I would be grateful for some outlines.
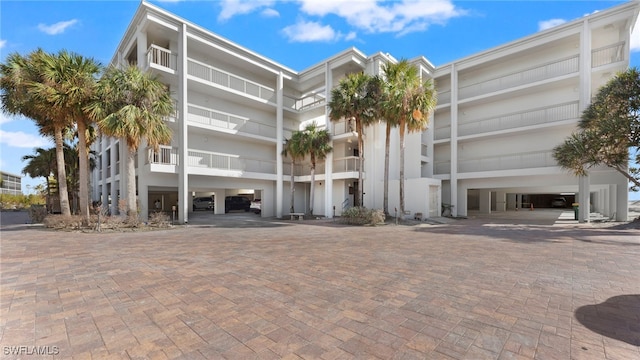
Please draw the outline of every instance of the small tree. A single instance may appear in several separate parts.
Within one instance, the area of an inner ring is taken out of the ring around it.
[[[637,68],[631,68],[625,72],[619,73],[605,85],[601,87],[591,103],[582,113],[578,129],[560,145],[554,148],[553,156],[561,167],[568,170],[577,176],[583,176],[587,174],[589,168],[600,165],[605,165],[614,169],[626,177],[632,184],[631,189],[636,192],[640,187],[640,175],[637,168],[628,168],[630,153],[632,153],[636,163],[640,163],[640,73]]]
[[[110,67],[99,81],[97,101],[86,108],[92,119],[97,122],[99,128],[103,134],[124,140],[128,147],[128,152],[126,173],[127,183],[127,212],[130,217],[137,217],[137,208],[135,178],[135,155],[142,141],[146,140],[147,144],[157,151],[160,145],[170,143],[172,135],[171,130],[163,120],[173,112],[173,103],[169,91],[165,85],[151,75],[143,72],[135,66],[130,66],[124,69]]]
[[[296,161],[303,159],[306,155],[301,147],[303,144],[301,137],[304,134],[300,131],[295,131],[292,135],[291,139],[287,139],[283,151],[283,156],[287,156],[291,159],[290,190],[291,194],[290,205],[290,213],[295,213],[294,206],[295,178],[295,167]]]
[[[364,161],[364,137],[363,128],[378,120],[377,105],[380,97],[381,85],[379,78],[370,76],[361,72],[358,73],[351,73],[341,80],[339,84],[331,92],[331,99],[328,105],[330,110],[329,117],[331,121],[338,121],[342,119],[351,120],[352,118],[355,122],[356,131],[358,135],[358,150],[359,164],[358,168],[359,178],[357,200],[358,205],[363,206],[364,185],[363,181]]]
[[[310,194],[309,213],[313,215],[314,196],[315,186],[315,169],[317,161],[325,159],[327,154],[332,151],[330,133],[325,129],[320,129],[315,122],[309,124],[301,131],[299,136],[292,137],[290,146],[294,147],[299,150],[299,154],[306,157],[307,155],[310,157],[311,179]]]

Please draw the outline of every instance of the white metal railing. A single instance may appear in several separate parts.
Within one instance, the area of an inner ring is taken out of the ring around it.
[[[487,157],[482,157],[470,159],[462,159],[458,161],[458,171],[462,173],[469,172],[491,171],[534,168],[543,167],[547,167],[558,166],[552,151],[540,151],[536,152],[519,153]]]
[[[275,103],[275,93],[274,89],[265,86],[214,67],[192,59],[188,59],[188,75],[243,93],[249,95],[256,97]]]
[[[241,171],[261,173],[272,174],[276,174],[276,162],[273,160],[267,160],[247,158],[232,154],[228,154],[189,149],[188,152],[188,166],[195,167],[199,167],[215,169]]]
[[[438,104],[443,104],[450,103],[451,101],[451,92],[450,90],[448,91],[438,92],[437,95]]]
[[[434,174],[449,174],[451,169],[451,162],[449,161],[439,161],[434,163]]]
[[[147,51],[147,66],[154,64],[167,68],[174,70],[177,70],[177,54],[173,53],[169,50],[152,44]]]
[[[495,131],[512,129],[522,127],[556,122],[579,118],[579,113],[578,102],[576,101],[522,112],[505,114],[495,117],[476,120],[472,122],[459,124],[458,129],[458,136],[464,136],[478,134]]]
[[[340,135],[347,133],[354,132],[356,131],[355,126],[355,121],[353,120],[340,120],[342,121],[334,122],[333,125],[332,134],[333,136]]]
[[[147,155],[146,164],[159,164],[174,165],[178,165],[178,147],[160,146],[157,152],[152,148],[147,148]]]
[[[488,93],[528,84],[535,82],[549,79],[560,76],[576,73],[579,69],[579,56],[575,55],[558,61],[552,62],[495,78],[483,81],[459,88],[459,98],[463,99]]]
[[[217,110],[193,104],[188,104],[188,121],[217,128],[236,131],[275,139],[277,134],[277,129],[275,125],[269,125],[253,121],[249,118],[224,112]],[[284,129],[284,138],[290,138],[292,131],[288,129]]]
[[[622,61],[624,60],[624,42],[618,42],[618,43],[611,45],[592,50],[591,57],[592,68],[609,64]]]
[[[450,124],[449,126],[434,129],[434,140],[439,140],[446,139],[450,138],[451,128]]]
[[[313,93],[297,98],[287,95],[283,95],[283,107],[299,111],[305,110],[309,108],[318,106],[323,104],[326,102],[326,98],[324,94],[324,89],[317,90]]]
[[[359,157],[355,156],[350,156],[342,158],[333,159],[333,173],[340,172],[355,172],[359,171]]]

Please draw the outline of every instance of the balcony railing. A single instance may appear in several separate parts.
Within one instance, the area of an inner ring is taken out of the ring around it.
[[[558,166],[552,151],[539,151],[537,152],[531,152],[510,154],[490,157],[485,157],[470,159],[459,160],[458,165],[458,171],[461,173],[471,172],[492,171],[537,168]]]
[[[313,93],[299,98],[295,98],[291,96],[287,95],[283,95],[283,107],[299,111],[305,110],[317,106],[322,105],[326,102],[326,98],[324,94],[324,89],[321,89]]]
[[[275,139],[277,135],[277,130],[275,125],[269,125],[253,121],[249,118],[236,115],[192,104],[188,104],[188,121],[191,122],[221,129],[228,130]],[[284,128],[284,138],[290,138],[292,131]]]
[[[222,70],[192,59],[188,59],[188,74],[197,78],[225,87],[239,92],[266,100],[275,103],[275,93],[273,89]]]
[[[459,124],[458,129],[459,136],[464,136],[517,128],[574,119],[579,118],[578,102],[571,102],[552,106],[535,109],[524,112],[506,114],[494,117],[477,120],[469,123]]]
[[[426,144],[421,144],[421,156],[426,157],[428,156],[428,145]]]
[[[623,61],[624,59],[624,42],[620,42],[615,44],[608,46],[592,50],[592,59],[591,57],[592,68],[593,68],[613,63]]]
[[[340,120],[342,121],[334,122],[333,125],[332,136],[341,135],[347,133],[355,132],[356,131],[355,126],[355,121],[353,120]]]
[[[578,102],[570,102],[523,112],[506,114],[493,117],[475,120],[471,122],[458,124],[458,136],[466,136],[496,131],[514,129],[527,126],[531,126],[575,119],[579,118],[579,113]],[[434,140],[448,139],[450,136],[450,126],[443,126],[434,130]]]
[[[271,174],[276,174],[276,162],[272,160],[264,160],[241,157],[238,155],[204,151],[200,150],[190,150],[188,152],[188,166],[195,167],[200,167],[214,169],[251,172]]]
[[[459,88],[459,98],[464,99],[506,89],[554,78],[560,76],[576,73],[579,69],[579,56],[575,55],[558,61],[552,62],[495,78],[483,81],[470,85]]]
[[[151,164],[178,165],[178,148],[174,147],[164,146],[160,146],[157,152],[152,148],[147,148],[147,155],[146,164]]]
[[[177,54],[172,53],[170,50],[160,47],[156,45],[151,45],[147,51],[147,66],[154,64],[166,68],[173,70],[177,70]]]

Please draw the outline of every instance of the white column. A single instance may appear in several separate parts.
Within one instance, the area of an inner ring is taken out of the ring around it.
[[[521,210],[522,208],[522,194],[516,194],[516,210]]]
[[[578,197],[579,209],[578,218],[581,223],[585,222],[589,222],[590,208],[590,182],[589,175],[579,177],[578,182],[578,186],[579,190]]]
[[[464,199],[465,207],[461,208],[463,204],[458,200],[458,186],[457,173],[458,151],[457,147],[458,143],[457,139],[458,109],[457,105],[458,101],[458,77],[456,65],[452,63],[451,68],[451,114],[450,147],[450,155],[451,159],[450,164],[450,178],[451,204],[454,205],[452,212],[452,216],[462,215],[466,215],[466,199]]]
[[[628,221],[628,201],[629,203],[628,194],[629,196],[628,188],[628,184],[626,178],[622,178],[622,180],[616,184],[616,192],[611,196],[615,196],[616,221]]]
[[[482,189],[479,192],[479,209],[480,213],[485,214],[490,214],[491,212],[491,191]]]
[[[187,78],[187,25],[183,23],[179,33],[178,46],[178,62],[177,66],[178,86],[178,118],[179,126],[177,143],[178,143],[178,218],[179,222],[183,224],[188,221],[188,206],[187,208],[189,194],[188,173],[188,138],[187,115],[188,110],[187,101],[188,103],[187,92],[188,87]]]
[[[101,136],[101,159],[102,175],[100,180],[102,185],[101,190],[102,192],[100,200],[102,204],[103,209],[108,207],[108,193],[111,191],[108,188],[109,183],[107,181],[108,177],[107,176],[107,166],[108,162],[107,153],[107,146],[111,139],[105,136]]]
[[[138,62],[137,67],[144,70],[148,67],[147,60],[147,54],[146,56],[147,48],[147,33],[142,30],[141,25],[138,25],[138,31],[136,35],[137,37],[137,56]]]
[[[332,176],[333,172],[333,151],[327,155],[325,162],[325,175],[324,198],[325,207],[324,212],[326,218],[333,218],[333,194],[333,180]],[[331,100],[332,78],[330,65],[328,61],[325,65],[325,97],[327,105]],[[326,128],[331,135],[332,131],[333,125],[328,115],[328,108],[325,108],[325,118]],[[360,188],[364,190],[363,184],[359,184]],[[359,149],[362,153],[364,156],[364,149]],[[333,146],[333,139],[329,145]],[[363,136],[363,134],[358,134],[358,136]]]
[[[496,212],[505,212],[507,208],[507,196],[505,191],[497,191],[496,194]]]
[[[276,218],[282,218],[283,214],[283,202],[284,190],[283,156],[284,132],[283,109],[283,98],[284,76],[281,70],[277,78],[277,90],[276,94],[277,98],[276,121],[276,173],[277,177],[276,182]]]
[[[111,141],[110,154],[110,164],[111,178],[110,189],[111,199],[110,210],[111,214],[117,214],[118,208],[118,201],[119,199],[118,194],[119,190],[117,186],[118,182],[116,179],[116,166],[117,168],[116,159],[116,149],[119,145],[119,142]]]

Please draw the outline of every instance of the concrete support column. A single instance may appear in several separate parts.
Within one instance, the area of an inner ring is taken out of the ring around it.
[[[479,209],[480,213],[485,214],[490,214],[491,212],[491,191],[487,190],[480,190],[479,193]]]
[[[522,194],[516,194],[516,211],[522,209]]]
[[[333,204],[333,151],[327,155],[325,162],[325,176],[324,199],[324,215],[328,218],[333,218],[333,205],[340,206],[337,204]],[[328,104],[331,100],[331,95],[332,83],[331,68],[328,61],[325,65],[325,97]],[[333,133],[333,124],[328,115],[328,108],[325,112],[325,118],[326,128],[330,134]],[[363,184],[359,184],[360,188],[364,189]],[[364,149],[359,149],[360,153],[364,151]],[[363,136],[363,134],[358,134],[358,136]],[[331,146],[333,146],[333,141],[331,141]]]
[[[179,128],[177,136],[178,150],[178,206],[178,222],[182,224],[188,222],[188,201],[189,197],[188,170],[188,166],[187,162],[188,156],[188,138],[187,115],[188,111],[187,82],[187,25],[183,23],[178,36],[178,62],[177,66],[178,82],[178,114]]]
[[[276,204],[276,218],[283,218],[283,207],[284,185],[283,155],[282,154],[284,146],[284,140],[283,99],[284,76],[281,70],[277,77],[276,95],[277,97],[276,120],[276,194],[275,198]]]
[[[145,182],[138,178],[138,202],[140,217],[140,219],[144,221],[148,220],[149,212],[148,186]]]
[[[452,212],[452,216],[456,216],[459,214],[466,214],[466,195],[463,201],[465,205],[463,209],[462,204],[458,197],[458,176],[457,172],[458,154],[458,139],[457,141],[458,131],[457,127],[458,123],[458,76],[455,64],[451,64],[451,110],[450,143],[450,168],[451,204],[454,205]]]
[[[496,212],[505,212],[507,208],[507,196],[505,191],[497,191],[496,194]]]
[[[109,193],[111,194],[111,204],[109,205],[110,209],[109,210],[111,214],[118,214],[119,188],[119,183],[116,179],[116,169],[118,165],[116,161],[116,154],[118,150],[116,149],[119,145],[119,142],[111,141],[112,144],[110,150],[110,164],[111,178],[110,189]]]
[[[616,208],[616,221],[628,221],[628,194],[628,184],[626,178],[624,178],[616,184],[615,198]]]
[[[579,190],[578,197],[579,209],[579,213],[578,218],[580,223],[589,222],[590,208],[590,182],[589,175],[578,177],[578,186]]]

